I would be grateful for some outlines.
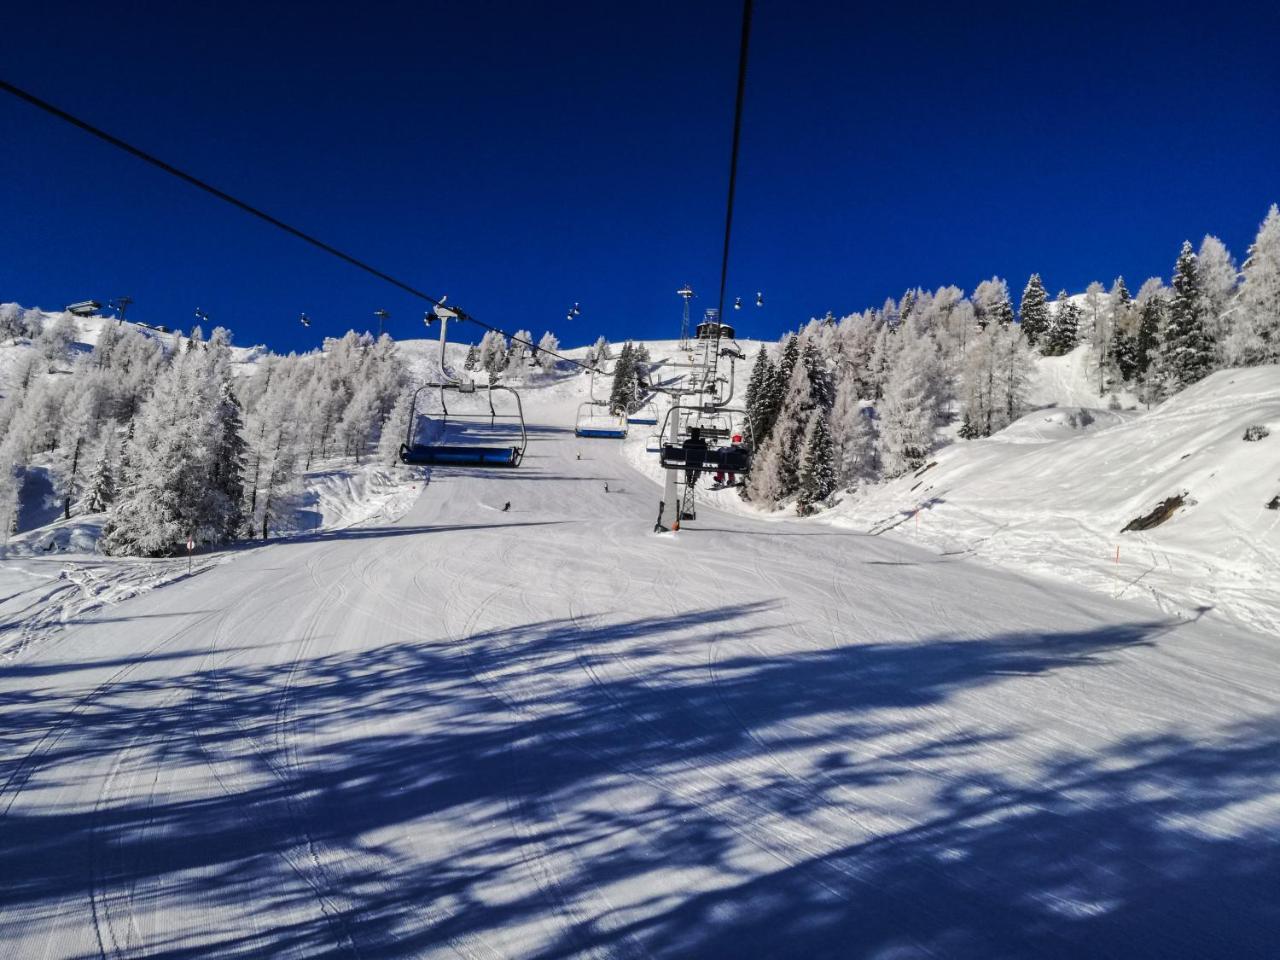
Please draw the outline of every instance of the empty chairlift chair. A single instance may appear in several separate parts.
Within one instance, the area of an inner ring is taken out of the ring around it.
[[[628,425],[656,425],[658,422],[658,415],[656,406],[650,401],[639,408],[633,411],[627,416],[626,421]]]
[[[575,436],[585,438],[614,439],[624,439],[627,435],[627,419],[612,413],[607,402],[590,400],[580,404],[575,419]]]
[[[426,384],[414,393],[406,442],[400,447],[400,460],[406,464],[490,467],[516,467],[520,465],[527,446],[527,433],[519,394],[510,387],[491,385],[479,388],[472,382]],[[438,442],[417,443],[417,400],[420,393],[427,388],[439,388],[441,395],[442,416],[438,430]],[[478,396],[483,394],[487,401],[487,411],[471,412],[449,411],[446,398],[449,393]],[[510,394],[514,401],[514,412],[498,412],[493,405],[494,392]]]

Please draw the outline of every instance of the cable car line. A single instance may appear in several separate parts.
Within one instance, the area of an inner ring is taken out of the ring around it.
[[[0,78],[0,89],[57,118],[263,221],[415,297],[438,307],[443,305],[445,298],[437,298],[305,232],[112,134]],[[453,310],[459,319],[471,322],[484,329],[501,334],[508,339],[586,370],[592,369],[589,365],[550,350],[539,350],[537,345],[479,320],[452,304],[449,309]]]
[[[724,304],[734,205],[747,66],[752,8],[752,0],[744,0],[735,110],[730,166],[718,305],[718,317],[724,317]]]

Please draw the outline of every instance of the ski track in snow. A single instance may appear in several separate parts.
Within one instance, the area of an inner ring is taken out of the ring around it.
[[[527,407],[538,430],[518,471],[435,470],[413,505],[386,511],[386,524],[331,530],[247,551],[194,577],[68,618],[55,642],[8,647],[0,677],[0,957],[513,957],[780,956],[898,958],[1244,957],[1265,955],[1280,932],[1273,894],[1280,880],[1280,664],[1273,638],[1230,623],[1158,615],[1150,607],[985,567],[888,537],[721,512],[705,505],[676,537],[650,534],[659,488],[630,469],[621,445],[572,438],[573,391],[533,391]]]

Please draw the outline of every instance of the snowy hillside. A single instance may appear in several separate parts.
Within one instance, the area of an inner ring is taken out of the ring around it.
[[[1218,372],[1144,415],[1065,407],[1035,411],[991,438],[947,447],[935,454],[935,465],[848,499],[830,515],[838,523],[932,545],[948,556],[975,556],[1010,567],[1082,583],[1117,596],[1149,598],[1165,611],[1191,617],[1207,609],[1280,634],[1280,602],[1275,575],[1280,566],[1280,512],[1266,507],[1280,492],[1280,366]],[[1186,501],[1164,524],[1146,531],[1121,532],[1126,525],[1175,495]],[[1264,425],[1272,434],[1254,443],[1243,440],[1247,427]]]

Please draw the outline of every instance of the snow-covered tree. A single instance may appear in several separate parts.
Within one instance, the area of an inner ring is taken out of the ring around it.
[[[537,356],[538,364],[544,372],[551,372],[555,370],[558,361],[555,355],[560,351],[560,344],[558,338],[551,332],[547,330],[538,343],[538,352]]]
[[[472,372],[478,369],[479,363],[479,352],[475,343],[470,343],[468,350],[464,360],[463,369],[468,372]]]
[[[1234,322],[1227,342],[1226,359],[1231,365],[1244,366],[1280,362],[1280,208],[1273,204],[1261,225],[1242,268],[1242,279],[1235,309],[1232,315]]]
[[[479,349],[479,367],[492,377],[504,370],[507,360],[507,342],[505,336],[497,331],[487,331],[482,338]]]
[[[116,476],[119,446],[115,421],[109,421],[104,427],[101,433],[101,438],[94,452],[93,466],[84,489],[83,494],[76,506],[76,511],[81,514],[106,512],[117,496]]]
[[[834,451],[825,409],[817,405],[812,412],[805,430],[800,458],[797,491],[798,511],[802,514],[811,512],[815,505],[827,499],[836,490],[837,476]]]
[[[379,425],[379,394],[375,383],[365,381],[356,390],[347,406],[337,427],[337,438],[347,456],[354,456],[357,464],[375,435]]]
[[[847,378],[838,389],[829,419],[829,423],[834,451],[834,460],[838,484],[849,487],[861,481],[872,479],[878,470],[877,449],[877,437],[871,408],[863,408],[855,385]]]
[[[533,334],[527,330],[518,330],[513,336],[508,347],[506,364],[505,368],[509,375],[517,377],[523,377],[532,358]]]
[[[74,318],[68,313],[63,312],[57,315],[53,323],[45,326],[38,339],[38,344],[41,354],[49,365],[50,371],[67,360],[69,351],[78,334]]]
[[[814,408],[807,369],[797,357],[786,392],[766,438],[759,449],[761,454],[753,464],[752,479],[747,488],[749,498],[762,502],[774,503],[794,493],[797,487],[799,463],[804,434],[811,413]]]
[[[621,348],[614,366],[612,387],[609,399],[610,410],[615,415],[623,415],[631,412],[635,409],[637,397],[634,348],[630,341],[626,341]]]
[[[1239,272],[1236,263],[1222,241],[1211,235],[1206,235],[1202,240],[1197,257],[1197,272],[1201,290],[1203,324],[1206,335],[1213,345],[1213,361],[1215,366],[1221,365],[1226,355],[1226,343],[1229,336],[1232,315],[1239,279]]]
[[[923,464],[933,444],[934,432],[939,412],[936,406],[942,369],[933,340],[927,336],[914,336],[904,326],[906,342],[894,360],[884,390],[884,399],[880,407],[880,433],[881,459],[885,475],[892,478],[918,468]]]
[[[1049,310],[1047,304],[1047,292],[1038,273],[1033,273],[1024,289],[1020,306],[1020,319],[1022,331],[1029,344],[1036,345],[1049,329]]]
[[[973,301],[978,325],[984,328],[991,324],[1009,325],[1014,322],[1015,317],[1006,281],[997,276],[979,283],[974,292]]]
[[[411,414],[412,391],[406,390],[401,393],[397,399],[388,420],[383,424],[378,446],[378,462],[385,466],[393,466],[399,463],[399,450],[408,433]]]
[[[819,347],[818,343],[811,339],[806,339],[802,347],[801,358],[809,379],[810,393],[814,405],[825,410],[829,410],[835,399],[835,383],[824,356]]]
[[[1069,297],[1064,289],[1058,294],[1049,328],[1042,340],[1042,352],[1047,356],[1061,356],[1071,351],[1078,341],[1081,313],[1080,309]]]
[[[222,543],[236,525],[240,504],[228,498],[225,479],[219,482],[219,470],[236,468],[217,462],[224,449],[227,411],[222,401],[223,384],[217,382],[207,351],[190,351],[174,356],[169,367],[157,378],[153,392],[135,418],[123,484],[104,528],[103,547],[110,554],[168,555],[176,551],[189,535],[198,543]]]
[[[1184,241],[1175,269],[1172,283],[1173,295],[1170,301],[1161,350],[1162,369],[1168,390],[1175,391],[1199,381],[1211,371],[1213,359],[1213,346],[1205,330],[1205,309],[1196,256],[1189,241]]]

